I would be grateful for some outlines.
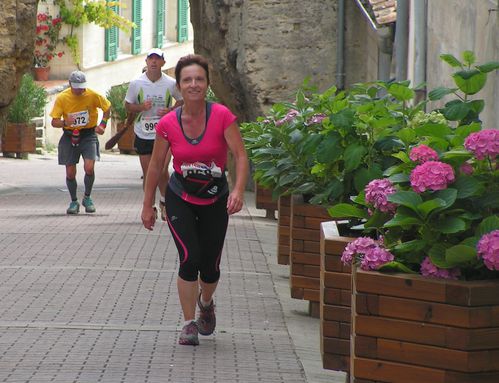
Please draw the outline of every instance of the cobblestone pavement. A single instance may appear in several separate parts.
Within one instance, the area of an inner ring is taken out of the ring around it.
[[[285,267],[275,265],[276,222],[263,218],[264,212],[251,208],[252,193],[248,193],[248,207],[230,219],[222,265],[222,275],[216,295],[217,311],[217,329],[214,335],[200,338],[199,347],[178,346],[177,342],[182,320],[176,289],[177,256],[175,247],[165,223],[158,222],[153,233],[143,229],[140,219],[142,190],[138,157],[106,153],[96,165],[96,180],[92,196],[97,209],[96,214],[65,215],[69,200],[64,181],[64,170],[53,155],[31,155],[29,160],[0,158],[0,382],[60,383],[129,382],[133,383],[174,382],[273,382],[299,383],[345,382],[344,374],[321,369],[320,364],[318,321],[306,315],[306,302],[289,299]],[[78,168],[79,197],[83,192],[83,171],[81,163]]]

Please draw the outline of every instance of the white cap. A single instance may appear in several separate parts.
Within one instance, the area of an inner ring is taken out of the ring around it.
[[[86,76],[83,72],[79,71],[74,71],[70,74],[69,79],[70,85],[72,88],[79,89],[83,89],[87,88]]]
[[[164,53],[161,49],[157,48],[153,48],[149,50],[147,54],[147,58],[151,56],[152,55],[156,55],[161,58],[164,59]]]

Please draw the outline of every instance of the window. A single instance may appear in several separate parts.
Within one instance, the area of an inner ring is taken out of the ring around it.
[[[188,0],[178,0],[178,17],[177,42],[183,42],[188,40]]]
[[[131,54],[141,54],[141,41],[142,7],[142,0],[133,0],[132,5],[132,21],[137,27],[132,29]]]
[[[165,23],[166,17],[165,13],[166,13],[165,5],[166,1],[164,0],[156,0],[156,36],[155,47],[162,48],[163,46],[165,31]]]
[[[105,61],[113,61],[117,59],[118,53],[118,27],[112,27],[105,30]],[[118,5],[112,5],[108,7],[114,11],[114,12],[118,13],[119,9]]]

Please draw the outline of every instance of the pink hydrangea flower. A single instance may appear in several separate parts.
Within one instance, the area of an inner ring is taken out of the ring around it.
[[[484,263],[487,268],[491,270],[499,270],[499,230],[496,230],[482,236],[477,245],[477,254],[479,258],[483,258]]]
[[[439,159],[438,153],[436,151],[429,147],[425,145],[419,145],[419,146],[412,148],[412,149],[409,156],[412,161],[420,163],[423,163],[428,161],[437,160]]]
[[[467,175],[472,175],[474,170],[472,166],[472,165],[467,162],[466,162],[461,165],[459,170],[460,170],[461,173]]]
[[[499,130],[495,129],[487,129],[472,133],[465,139],[464,145],[467,150],[471,152],[475,155],[477,159],[482,160],[488,156],[493,160],[499,153]]]
[[[415,192],[421,193],[427,190],[433,190],[433,191],[446,189],[448,184],[454,182],[455,178],[454,172],[452,167],[445,163],[437,161],[428,161],[418,166],[411,172],[410,179],[411,186]]]
[[[377,179],[372,181],[366,186],[365,191],[366,195],[365,196],[366,202],[373,205],[374,207],[382,212],[389,213],[395,212],[397,206],[393,203],[388,202],[387,197],[392,194],[396,192],[396,190],[392,183],[387,179]]]
[[[420,272],[423,276],[431,278],[454,279],[458,279],[460,275],[460,269],[456,268],[447,269],[439,268],[432,263],[429,257],[426,257],[421,264]]]
[[[308,124],[321,124],[323,120],[327,117],[326,115],[322,113],[319,113],[314,115],[309,119]]]
[[[394,256],[387,250],[378,246],[367,249],[361,261],[361,265],[360,265],[363,270],[377,270],[381,266],[386,263],[394,260]]]
[[[377,246],[375,241],[373,239],[366,237],[360,237],[348,244],[342,254],[341,261],[345,264],[350,264],[353,262],[355,255],[359,253],[363,254],[369,249]]]
[[[291,109],[283,118],[277,121],[276,121],[275,125],[278,126],[284,125],[283,124],[291,121],[299,114],[297,110]]]

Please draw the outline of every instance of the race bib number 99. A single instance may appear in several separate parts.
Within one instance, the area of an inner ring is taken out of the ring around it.
[[[74,127],[83,127],[87,125],[89,121],[89,112],[87,111],[79,111],[81,112],[70,113],[67,115],[71,118],[75,120],[71,126]]]
[[[141,127],[143,132],[147,134],[155,133],[155,129],[159,121],[159,118],[158,118],[153,117],[149,118],[145,117],[147,118],[142,118],[141,123]]]

